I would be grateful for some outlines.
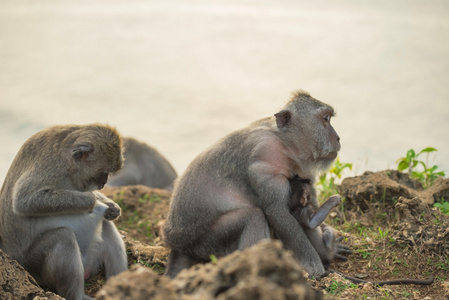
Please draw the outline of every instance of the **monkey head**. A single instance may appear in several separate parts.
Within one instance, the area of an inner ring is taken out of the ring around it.
[[[68,134],[63,143],[66,149],[65,152],[69,158],[69,175],[75,187],[82,191],[91,191],[103,188],[107,181],[110,175],[116,172],[122,168],[124,164],[122,140],[120,136],[114,128],[108,126],[93,124],[95,125],[80,127]]]
[[[311,162],[313,168],[316,173],[324,171],[328,169],[337,155],[340,148],[340,138],[330,122],[332,117],[335,115],[332,107],[312,97],[307,93],[303,91],[299,91],[294,93],[292,98],[279,113],[275,114],[276,125],[280,132],[281,137],[285,143],[294,149],[295,153],[295,160],[304,164],[304,162]]]
[[[291,206],[292,210],[296,209],[298,206],[302,208],[306,206],[306,205],[310,203],[311,189],[312,184],[310,179],[302,178],[296,175],[289,179],[289,183],[291,190]]]

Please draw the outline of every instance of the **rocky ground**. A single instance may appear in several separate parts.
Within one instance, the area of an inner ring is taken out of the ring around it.
[[[282,299],[449,299],[449,217],[432,207],[433,202],[449,198],[449,179],[438,179],[430,189],[424,190],[419,183],[409,179],[407,175],[396,171],[384,171],[375,173],[367,172],[361,176],[344,179],[339,190],[345,200],[340,208],[326,221],[336,228],[353,251],[346,262],[334,262],[331,267],[341,272],[366,280],[375,281],[402,278],[426,278],[432,274],[435,278],[434,283],[428,286],[406,285],[377,287],[369,283],[356,285],[333,273],[320,281],[310,280],[290,252],[283,250],[280,242],[264,242],[242,252],[237,252],[209,264],[195,266],[179,274],[173,281],[162,275],[169,252],[164,246],[160,236],[160,229],[167,214],[170,192],[141,186],[106,188],[101,191],[117,202],[122,208],[122,216],[115,222],[125,239],[130,270],[112,278],[106,284],[101,274],[88,280],[85,292],[100,299]],[[0,299],[61,299],[48,291],[42,290],[23,268],[0,251]]]

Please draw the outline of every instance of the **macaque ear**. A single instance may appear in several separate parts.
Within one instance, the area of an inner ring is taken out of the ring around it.
[[[82,159],[86,159],[89,155],[89,154],[93,152],[94,149],[92,144],[88,143],[81,143],[83,144],[79,144],[75,145],[72,151],[73,155],[74,158],[78,160]]]
[[[276,118],[276,123],[278,128],[282,130],[287,128],[290,124],[291,116],[291,112],[287,110],[282,110],[274,115]]]

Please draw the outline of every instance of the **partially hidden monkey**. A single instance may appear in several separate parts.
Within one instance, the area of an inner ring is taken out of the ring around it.
[[[312,187],[311,180],[295,176],[289,179],[291,190],[291,199],[290,208],[295,219],[300,223],[309,239],[316,250],[319,254],[328,273],[336,273],[349,280],[355,283],[371,283],[378,286],[389,285],[415,284],[420,285],[429,285],[433,283],[434,277],[432,273],[429,278],[424,280],[416,279],[399,279],[383,281],[368,281],[347,275],[331,268],[329,268],[329,264],[336,258],[343,260],[347,260],[347,258],[339,253],[351,254],[349,247],[338,243],[343,237],[336,239],[334,230],[329,226],[322,224],[332,209],[341,204],[341,197],[338,195],[331,196],[323,205],[318,208],[313,206],[310,198]]]
[[[291,192],[288,179],[296,174],[302,177],[315,179],[317,175],[328,169],[340,150],[340,139],[330,122],[334,112],[332,107],[311,97],[308,93],[301,91],[295,93],[283,109],[273,116],[256,121],[247,127],[229,134],[197,157],[176,181],[171,200],[168,216],[163,229],[163,236],[168,247],[172,249],[165,274],[170,277],[176,276],[179,271],[196,263],[209,261],[211,253],[220,258],[236,250],[241,250],[254,244],[263,239],[270,239],[272,230],[276,237],[282,241],[285,248],[293,252],[307,272],[313,276],[322,276],[326,271],[321,259],[300,225],[291,213],[289,207]],[[314,195],[311,201],[317,202]]]
[[[90,299],[84,292],[84,280],[98,272],[100,266],[104,266],[106,279],[127,269],[127,258],[123,241],[112,221],[120,215],[120,208],[111,200],[95,190],[103,188],[110,174],[119,170],[123,164],[121,137],[113,127],[97,124],[83,126],[73,125],[50,127],[35,134],[24,143],[15,158],[7,174],[0,193],[0,228],[1,248],[12,258],[17,260],[42,285],[48,287],[67,299],[73,300]]]
[[[326,270],[329,266],[329,264],[337,258],[341,260],[347,260],[346,256],[340,254],[352,254],[351,250],[346,246],[339,243],[342,239],[337,239],[333,228],[323,223],[332,209],[341,204],[341,195],[333,195],[322,205],[318,207],[314,205],[315,201],[312,201],[311,197],[313,190],[310,179],[305,179],[296,175],[289,179],[291,190],[291,196],[290,209],[293,216],[297,220],[304,230],[306,235],[319,255]]]
[[[175,170],[168,160],[154,148],[133,138],[128,137],[124,137],[123,140],[125,164],[123,168],[108,180],[107,185],[112,186],[116,186],[135,185],[140,184],[155,188],[165,189],[171,191],[173,187],[173,181],[177,178],[177,174]]]

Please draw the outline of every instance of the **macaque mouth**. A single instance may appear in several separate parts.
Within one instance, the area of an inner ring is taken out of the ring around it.
[[[96,178],[94,179],[96,186],[97,184],[98,189],[102,189],[106,183],[108,179],[109,175],[109,173],[107,172],[100,172]]]
[[[333,160],[337,157],[338,153],[339,152],[330,152],[327,156],[323,157],[326,159]]]

